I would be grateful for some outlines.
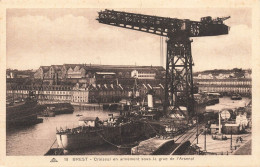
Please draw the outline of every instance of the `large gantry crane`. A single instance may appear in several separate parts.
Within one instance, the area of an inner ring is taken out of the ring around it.
[[[188,117],[194,114],[193,78],[192,71],[193,61],[191,51],[191,44],[192,40],[188,39],[191,37],[214,36],[228,34],[230,28],[222,22],[230,17],[212,19],[211,17],[202,17],[200,21],[193,21],[186,19],[180,19],[139,14],[116,11],[105,9],[107,10],[98,12],[98,16],[97,20],[101,23],[115,26],[149,33],[167,37],[167,50],[166,65],[165,90],[164,111],[169,110],[173,111],[178,110],[187,117]],[[180,106],[184,106],[187,107],[188,115],[183,112]]]

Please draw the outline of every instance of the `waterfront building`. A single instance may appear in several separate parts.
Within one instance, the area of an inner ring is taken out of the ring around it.
[[[71,86],[63,85],[12,85],[8,84],[7,86],[7,90],[6,95],[7,93],[7,98],[22,99],[24,99],[28,97],[29,91],[33,91],[34,94],[40,103],[54,103],[71,102],[71,91],[72,87]]]
[[[29,85],[13,83],[7,83],[7,98],[22,99],[28,97],[29,91],[33,91],[35,95],[40,103],[62,103],[67,102],[71,103],[75,105],[82,105],[92,103],[117,103],[124,99],[128,99],[132,97],[133,85],[121,84],[120,83],[116,84],[113,83],[109,84],[103,83],[105,84],[97,84],[77,83],[73,85],[75,86],[69,85],[56,85],[34,84],[27,84]],[[160,101],[162,101],[164,94],[164,89],[162,84],[155,85],[147,83],[142,84],[138,85],[138,89],[136,89],[136,96],[140,96],[142,99],[146,97],[149,92],[153,92],[154,97]]]
[[[84,85],[77,83],[73,88],[71,92],[72,97],[71,98],[71,103],[74,104],[79,104],[79,105],[83,103],[89,103],[89,91],[86,84],[82,84]]]
[[[228,95],[230,95],[234,93],[238,93],[245,96],[251,96],[252,86],[252,80],[249,78],[229,78],[227,79],[194,79],[194,83],[198,86],[199,92],[205,91],[208,92],[216,92]]]
[[[45,102],[51,103],[62,102],[71,102],[71,96],[72,92],[71,91],[72,87],[67,85],[45,85],[38,88],[40,90],[36,91],[36,95],[38,91],[38,99],[41,103],[42,100],[43,104]]]

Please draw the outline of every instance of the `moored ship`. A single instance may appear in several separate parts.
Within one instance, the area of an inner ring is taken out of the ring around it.
[[[107,143],[113,144],[114,145],[118,145],[132,143],[144,139],[155,136],[157,132],[155,131],[162,131],[164,128],[159,125],[148,125],[144,122],[135,120],[136,121],[125,121],[124,118],[111,118],[106,121],[99,121],[99,119],[88,117],[82,117],[79,121],[79,126],[75,128],[63,130],[57,130],[56,136],[59,147],[65,150],[74,150],[91,147],[101,145]]]
[[[237,94],[233,94],[232,96],[231,94],[231,100],[241,100],[242,99],[241,95]]]
[[[54,103],[50,104],[42,104],[41,106],[43,109],[44,110],[40,112],[39,111],[38,116],[43,117],[54,117],[55,115],[66,114],[70,114],[74,112],[74,107],[69,103]]]
[[[38,119],[37,116],[37,112],[39,112],[42,108],[37,105],[37,101],[31,93],[29,97],[24,100],[16,101],[18,100],[11,102],[7,102],[6,107],[6,123],[7,127],[16,126],[21,126],[30,125],[42,122],[42,119]]]

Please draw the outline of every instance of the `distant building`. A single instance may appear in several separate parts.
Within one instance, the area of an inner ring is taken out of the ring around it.
[[[236,68],[229,70],[220,69],[201,71],[203,72],[195,72],[194,74],[194,78],[201,79],[220,79],[237,78],[251,78],[251,69],[244,69],[244,70],[240,68],[241,69]]]
[[[251,70],[247,70],[244,75],[244,78],[249,78],[247,79],[251,78],[251,75],[252,71]]]
[[[200,79],[213,79],[213,75],[211,74],[199,74],[197,78]]]
[[[156,75],[156,72],[153,70],[149,70],[150,69],[146,70],[138,70],[140,71],[135,70],[131,71],[131,77],[141,79],[155,79]]]
[[[63,74],[61,75],[65,78],[85,78],[86,76],[86,68],[85,70],[84,65],[76,64],[64,64],[62,70]]]
[[[63,65],[41,66],[36,72],[34,76],[36,78],[53,78],[55,73],[57,73],[59,78],[63,79],[68,78],[77,78],[75,79],[84,78],[94,78],[96,74],[97,75],[104,74],[112,74],[116,76],[114,77],[121,78],[131,78],[136,77],[139,79],[154,79],[157,77],[161,78],[162,76],[161,75],[163,71],[165,71],[163,67],[159,66],[143,66],[111,65],[102,65],[80,64],[65,64]]]
[[[34,74],[34,78],[39,79],[44,79],[51,78],[49,76],[49,72],[50,66],[39,66],[41,67],[37,70],[36,71]]]
[[[33,74],[34,74],[33,70],[15,70],[7,69],[6,72],[6,78],[11,79],[22,78],[26,79],[24,78],[32,78]]]
[[[217,77],[216,75],[216,79],[226,79],[231,77],[235,75],[233,73],[229,74],[231,73],[224,74],[226,73],[222,74],[224,73],[220,73]]]

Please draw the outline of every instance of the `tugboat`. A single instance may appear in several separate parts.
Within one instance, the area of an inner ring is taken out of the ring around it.
[[[219,93],[211,92],[210,92],[206,94],[207,96],[207,106],[212,105],[214,105],[219,103],[219,99],[220,95]]]
[[[231,97],[231,100],[241,100],[242,99],[241,95],[237,94],[233,94]]]
[[[43,120],[37,118],[37,112],[39,112],[42,108],[37,105],[37,101],[34,96],[32,91],[29,92],[29,97],[24,100],[22,100],[18,101],[18,100],[11,102],[7,102],[6,105],[6,123],[7,127],[20,126],[30,125],[42,122]]]

